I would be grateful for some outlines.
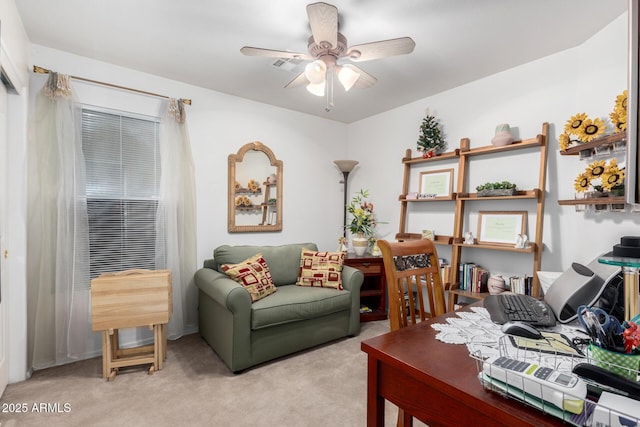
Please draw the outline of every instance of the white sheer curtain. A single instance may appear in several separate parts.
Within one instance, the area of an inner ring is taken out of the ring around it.
[[[168,337],[172,339],[178,338],[186,332],[195,332],[197,323],[197,292],[192,279],[196,270],[196,210],[194,167],[186,121],[186,114],[182,100],[170,99],[163,103],[160,127],[160,148],[161,164],[160,197],[156,219],[156,269],[166,268],[171,270],[173,297],[173,312],[168,328]]]
[[[74,100],[68,76],[51,72],[43,89],[37,94],[34,114],[30,126],[27,167],[28,177],[27,272],[28,294],[28,354],[30,367],[37,369],[60,364],[87,357],[96,350],[91,348],[89,258],[88,225],[85,192],[85,167],[82,147],[79,104]]]

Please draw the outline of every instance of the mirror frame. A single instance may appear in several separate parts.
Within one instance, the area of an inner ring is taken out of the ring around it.
[[[272,151],[265,145],[258,141],[250,143],[246,144],[240,148],[236,154],[230,154],[228,157],[228,232],[266,232],[281,231],[283,222],[282,199],[282,188],[283,166],[282,161],[277,159]],[[276,167],[276,189],[277,193],[276,204],[276,224],[262,225],[264,224],[252,225],[236,225],[235,193],[236,173],[236,165],[243,162],[245,154],[250,151],[259,151],[264,153],[270,161],[270,165]]]

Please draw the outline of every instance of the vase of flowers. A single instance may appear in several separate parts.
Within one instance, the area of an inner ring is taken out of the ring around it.
[[[352,237],[352,244],[354,251],[357,256],[363,256],[366,252],[369,245],[369,241],[362,232],[358,232],[355,236]]]
[[[346,206],[348,212],[352,217],[351,222],[346,225],[352,235],[352,243],[354,251],[358,256],[363,256],[369,245],[369,237],[373,236],[377,222],[375,218],[373,204],[367,200],[369,196],[368,190],[361,189],[352,199],[350,203]]]

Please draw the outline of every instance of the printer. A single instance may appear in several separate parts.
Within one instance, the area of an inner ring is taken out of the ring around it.
[[[550,306],[560,323],[569,323],[577,318],[577,310],[580,305],[595,306],[607,287],[615,285],[623,280],[620,267],[599,263],[597,257],[586,265],[574,262],[571,267],[555,279],[544,296],[544,301]],[[606,301],[612,308],[616,305],[617,301]]]

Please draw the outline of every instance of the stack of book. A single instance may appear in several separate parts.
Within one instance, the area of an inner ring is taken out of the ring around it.
[[[509,277],[509,287],[511,292],[528,295],[532,295],[532,288],[533,278],[529,276],[525,275],[524,277],[518,276],[513,276]]]
[[[470,262],[466,263],[461,263],[459,273],[459,289],[474,292],[487,292],[487,281],[489,277],[489,271],[474,263]]]

